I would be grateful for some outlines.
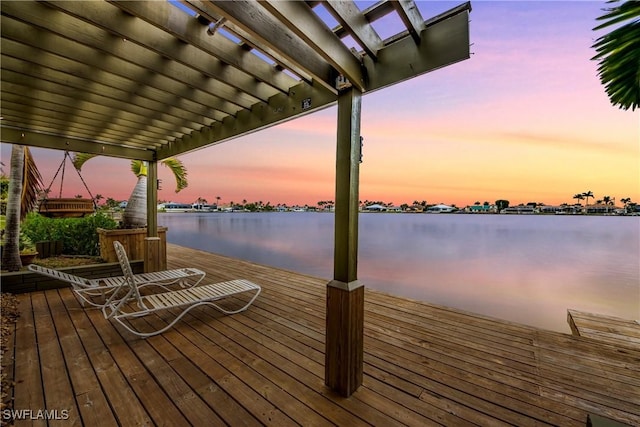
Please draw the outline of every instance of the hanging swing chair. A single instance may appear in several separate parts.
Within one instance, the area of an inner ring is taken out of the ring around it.
[[[62,189],[64,180],[64,176],[67,157],[72,164],[72,159],[67,150],[61,164],[48,187],[45,191],[44,199],[40,203],[38,211],[42,215],[53,218],[64,218],[81,217],[96,212],[96,205],[93,197],[90,191],[81,175],[79,170],[74,167],[91,198],[62,198]],[[56,178],[62,170],[59,194],[58,198],[48,198],[51,187]]]

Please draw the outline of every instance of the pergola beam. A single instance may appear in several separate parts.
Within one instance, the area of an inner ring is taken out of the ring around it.
[[[324,86],[317,84],[310,86],[305,83],[301,83],[291,89],[289,96],[279,94],[270,99],[268,105],[259,104],[250,110],[243,110],[234,118],[229,118],[198,131],[177,139],[158,150],[158,159],[163,159],[174,155],[199,149],[206,146],[219,143],[257,131],[263,128],[323,109],[335,103],[337,99],[334,93],[327,90]]]
[[[270,65],[232,41],[221,35],[209,35],[205,29],[209,28],[196,19],[179,10],[167,2],[138,2],[129,1],[123,2],[111,2],[116,6],[142,19],[207,54],[218,58],[221,62],[230,66],[242,73],[248,73],[256,79],[274,88],[283,93],[287,93],[289,88],[296,84],[295,80],[283,72]]]
[[[332,15],[341,25],[343,30],[347,32],[364,50],[372,59],[377,60],[377,52],[384,46],[381,38],[369,23],[363,13],[351,2],[346,2],[339,0],[330,0],[325,3],[326,7]]]
[[[166,86],[170,90],[178,84],[187,86],[206,94],[207,99],[204,103],[232,115],[240,109],[250,107],[258,100],[245,94],[236,89],[207,77],[196,71],[160,55],[89,24],[79,26],[78,21],[65,13],[38,3],[20,2],[4,2],[8,5],[3,4],[2,29],[2,37],[20,42],[33,48],[65,57],[90,66],[95,69],[135,79],[141,86],[150,85],[161,89]],[[9,19],[14,13],[21,17],[27,16],[38,28]],[[114,20],[112,24],[117,27],[118,21]],[[117,9],[112,8],[122,15]]]
[[[149,85],[141,87],[135,80],[105,71],[97,73],[91,65],[82,63],[47,52],[39,51],[34,48],[9,39],[3,38],[1,44],[3,70],[11,70],[24,75],[29,75],[35,78],[49,80],[70,85],[79,90],[115,94],[128,94],[129,98],[133,95],[142,102],[146,99],[151,103],[156,102],[172,113],[177,110],[185,114],[189,114],[202,117],[204,122],[208,120],[221,120],[231,114],[213,108],[209,105],[204,104],[207,100],[198,96],[198,92],[189,87],[176,84],[160,88]],[[19,60],[19,55],[27,51],[33,51],[29,62]],[[190,94],[195,99],[187,99]]]
[[[94,140],[90,140],[63,136],[41,132],[34,132],[29,130],[16,128],[0,125],[0,142],[4,143],[26,145],[36,147],[60,150],[64,150],[129,159],[136,159],[148,161],[153,161],[155,158],[153,151],[136,149],[120,145],[116,145]]]
[[[422,34],[430,42],[417,45],[410,38],[406,38],[386,47],[378,52],[379,56],[377,63],[370,58],[365,58],[365,63],[369,76],[369,91],[377,90],[419,74],[468,58],[469,54],[468,13],[465,8],[456,15],[427,27]],[[191,151],[207,145],[214,144],[256,131],[268,125],[290,119],[300,112],[302,99],[307,98],[312,100],[311,111],[328,106],[336,101],[335,97],[326,90],[315,89],[309,92],[307,84],[300,84],[297,90],[292,89],[294,96],[290,97],[278,95],[271,98],[267,107],[261,105],[254,108],[250,112],[244,111],[234,118],[230,118],[178,139],[159,151],[158,155],[160,159],[170,156],[182,151]],[[307,96],[301,96],[301,91],[306,91]]]
[[[259,3],[309,46],[319,55],[360,90],[365,90],[365,83],[360,62],[356,57],[305,3],[300,1],[277,1],[263,0]]]
[[[470,6],[467,2],[467,7],[454,9],[456,13],[425,27],[421,34],[422,43],[417,44],[410,38],[405,37],[387,46],[379,51],[377,62],[365,56],[363,60],[367,71],[369,82],[369,93],[434,70],[469,58],[470,54],[469,31],[469,16]]]
[[[187,3],[196,9],[215,16],[224,16],[244,33],[248,43],[253,46],[267,47],[269,51],[264,53],[272,55],[277,62],[292,70],[301,69],[315,80],[329,89],[335,91],[335,84],[336,72],[331,65],[326,63],[320,55],[308,46],[289,28],[285,27],[270,14],[257,2],[243,0],[233,1],[209,2],[197,0],[187,0]]]
[[[420,44],[421,40],[420,34],[424,28],[424,20],[414,1],[410,0],[397,0],[390,2],[393,6],[400,17],[400,18],[405,25],[416,44]]]
[[[116,31],[116,35],[126,40],[130,43],[135,43],[160,55],[184,66],[215,79],[223,84],[252,96],[256,100],[264,101],[274,94],[276,90],[261,82],[245,72],[228,66],[215,57],[187,43],[176,43],[175,36],[129,13],[126,8],[124,13],[120,5],[126,6],[127,3],[157,9],[156,5],[145,2],[120,2],[116,3],[98,2],[68,2],[49,1],[47,4],[110,32]],[[166,2],[153,2],[160,6],[173,7]],[[113,25],[116,20],[118,25]]]

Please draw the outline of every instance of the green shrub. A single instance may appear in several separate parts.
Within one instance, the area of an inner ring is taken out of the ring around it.
[[[30,239],[34,242],[57,240],[61,240],[63,253],[69,255],[82,255],[99,256],[99,239],[96,228],[112,229],[116,228],[117,224],[115,220],[101,213],[99,213],[81,218],[48,218],[36,213],[29,213],[21,225],[21,231]]]

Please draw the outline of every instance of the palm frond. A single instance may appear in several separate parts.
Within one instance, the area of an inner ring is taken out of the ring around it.
[[[81,153],[74,152],[71,156],[73,166],[79,171],[83,168],[82,167],[86,161],[97,156],[97,154]]]
[[[636,0],[631,0],[621,4],[620,6],[602,9],[609,12],[597,18],[598,21],[607,21],[592,29],[595,31],[614,25],[639,16],[640,12],[640,3]],[[619,0],[610,0],[606,3],[610,4],[619,2]]]
[[[593,29],[598,30],[632,20],[634,20],[617,28],[597,39],[593,46],[597,53],[591,60],[599,60],[598,75],[612,104],[626,110],[630,108],[634,110],[640,106],[640,20],[634,18],[640,17],[640,1],[628,0],[618,6],[605,9],[607,13],[597,19],[606,21]],[[607,3],[617,3],[619,0],[612,0]]]
[[[131,163],[131,169],[135,176],[138,177],[142,175],[146,176],[146,168],[144,162],[140,160],[132,160]]]
[[[188,186],[187,175],[186,169],[181,160],[174,158],[168,158],[163,160],[162,159],[162,164],[168,167],[174,175],[176,182],[176,193],[180,191]]]
[[[38,196],[43,187],[42,178],[33,157],[30,152],[29,148],[25,146],[24,149],[24,162],[23,177],[21,197],[20,219],[23,220],[27,213],[28,213],[34,209],[38,201]]]

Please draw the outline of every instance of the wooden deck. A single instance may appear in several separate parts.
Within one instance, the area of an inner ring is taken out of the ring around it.
[[[365,298],[364,384],[351,398],[340,398],[324,387],[325,280],[193,250],[169,245],[169,267],[192,266],[208,272],[204,283],[242,277],[260,284],[264,291],[247,312],[225,317],[209,309],[198,309],[165,334],[144,340],[132,336],[104,319],[100,311],[83,309],[68,288],[19,295],[21,313],[12,343],[15,359],[4,357],[5,371],[15,377],[14,410],[57,410],[60,419],[68,412],[69,419],[49,425],[125,426],[134,425],[203,426],[288,425],[391,426],[398,425],[585,426],[588,413],[640,426],[640,347],[634,344],[623,348],[589,339],[515,324],[367,290]],[[147,320],[152,324],[163,324],[163,319],[156,317]],[[32,425],[31,419],[15,425]]]
[[[574,335],[586,337],[616,346],[640,348],[640,323],[636,320],[629,320],[616,317],[590,313],[569,309],[567,320]]]

